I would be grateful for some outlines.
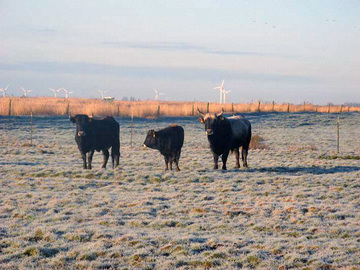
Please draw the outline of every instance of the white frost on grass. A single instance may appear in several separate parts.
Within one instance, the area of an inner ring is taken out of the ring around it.
[[[270,149],[249,151],[248,170],[236,170],[234,156],[229,156],[227,172],[213,170],[212,158],[202,126],[195,118],[175,118],[156,121],[136,120],[134,125],[133,148],[130,147],[130,123],[128,119],[119,119],[121,126],[121,156],[119,169],[101,169],[102,153],[94,154],[93,170],[81,170],[82,164],[74,138],[74,126],[66,119],[59,117],[35,117],[34,122],[34,146],[29,146],[29,126],[27,117],[0,118],[2,137],[0,147],[0,268],[18,269],[27,268],[84,268],[88,269],[119,268],[161,269],[218,268],[222,269],[251,268],[332,268],[360,266],[360,210],[360,160],[342,159],[320,159],[321,154],[333,155],[336,148],[336,116],[328,114],[253,114],[247,115],[253,125],[253,133],[262,136]],[[175,122],[185,128],[185,142],[180,160],[180,172],[165,172],[163,158],[158,151],[141,148],[147,130],[162,128]],[[360,155],[360,113],[343,114],[341,125],[341,155]]]

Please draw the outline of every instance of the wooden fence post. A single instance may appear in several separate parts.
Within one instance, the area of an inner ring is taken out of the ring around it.
[[[234,103],[232,103],[232,112],[234,115]]]
[[[275,110],[274,108],[275,106],[275,102],[273,100],[272,105],[272,112],[276,111]]]
[[[117,107],[117,116],[120,117],[120,104],[118,104]]]
[[[64,114],[69,115],[70,115],[70,102],[69,100],[67,104],[66,113]]]
[[[32,147],[33,143],[33,114],[31,110],[30,119],[30,144]]]
[[[209,113],[209,101],[207,104],[207,113]]]
[[[9,108],[8,115],[11,116],[12,105],[12,101],[13,100],[9,99]]]
[[[192,106],[192,116],[196,115],[195,114],[194,109],[194,103]]]
[[[132,149],[133,147],[133,112],[131,112],[131,130],[130,145]]]
[[[288,103],[287,110],[288,114],[290,111],[290,104]]]
[[[157,118],[161,117],[160,116],[160,105],[158,105],[157,114]]]
[[[261,103],[259,100],[258,104],[258,108],[257,111],[260,112],[261,111],[260,107]]]
[[[337,154],[339,154],[339,150],[340,150],[339,148],[340,134],[339,130],[340,126],[340,112],[337,119]]]

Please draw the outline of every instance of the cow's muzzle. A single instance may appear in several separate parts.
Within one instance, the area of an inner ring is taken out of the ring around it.
[[[87,134],[83,131],[78,131],[78,134],[76,134],[80,137],[82,137],[86,135]]]
[[[206,133],[208,136],[213,135],[213,130],[211,129],[206,129]]]

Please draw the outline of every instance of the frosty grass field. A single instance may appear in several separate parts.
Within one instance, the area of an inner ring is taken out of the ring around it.
[[[235,159],[232,154],[228,160],[229,171],[213,170],[212,158],[203,126],[195,117],[183,118],[163,118],[159,120],[134,119],[134,147],[130,148],[130,118],[118,118],[121,128],[121,156],[119,169],[101,169],[102,153],[94,153],[93,170],[83,170],[80,155],[74,140],[75,126],[65,117],[34,117],[33,136],[34,147],[30,145],[30,117],[0,117],[1,138],[0,153],[0,269],[7,269],[177,269],[209,268],[226,269],[249,268],[284,269],[292,268],[315,269],[360,269],[360,160],[353,158],[360,155],[360,113],[345,113],[341,115],[340,138],[340,158],[332,159],[336,152],[336,114],[298,113],[294,114],[278,113],[244,114],[252,123],[253,133],[262,136],[267,149],[250,150],[248,159],[249,169],[234,170]],[[185,128],[185,140],[180,161],[180,172],[165,172],[163,158],[158,151],[142,148],[147,130],[162,128],[176,122]]]

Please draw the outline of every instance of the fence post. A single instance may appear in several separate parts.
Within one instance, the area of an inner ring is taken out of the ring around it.
[[[120,104],[118,104],[117,107],[117,116],[120,117]]]
[[[290,111],[290,104],[288,103],[287,110],[288,114]]]
[[[339,131],[340,121],[340,112],[337,119],[337,154],[339,154],[339,145],[340,135]]]
[[[304,113],[306,110],[306,101],[304,101],[303,108]]]
[[[31,110],[30,119],[30,126],[31,124],[30,129],[30,140],[31,142],[30,144],[32,147],[33,143],[33,114]]]
[[[234,103],[232,103],[232,112],[234,115]]]
[[[132,149],[133,147],[133,112],[131,112],[131,130],[130,145]]]
[[[157,114],[157,118],[161,117],[160,116],[160,105],[158,105]]]
[[[209,101],[207,104],[207,113],[209,113]]]
[[[194,116],[194,103],[192,106],[192,116]]]
[[[275,102],[273,100],[272,105],[272,112],[276,111],[275,110],[274,108],[275,106]]]
[[[11,113],[12,101],[13,100],[9,99],[9,108],[8,115],[11,116]]]
[[[328,113],[330,113],[330,106],[332,105],[329,105],[328,108]]]
[[[70,101],[68,101],[67,108],[66,109],[66,113],[64,114],[69,115],[70,115]]]
[[[260,112],[261,111],[260,107],[261,103],[259,100],[258,104],[258,108],[257,111]]]

